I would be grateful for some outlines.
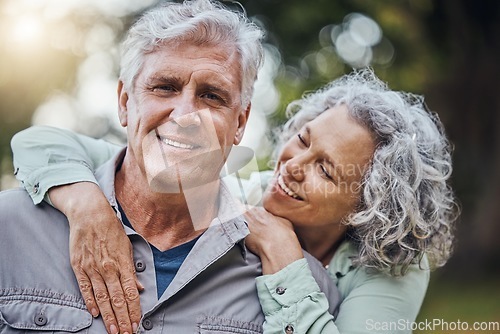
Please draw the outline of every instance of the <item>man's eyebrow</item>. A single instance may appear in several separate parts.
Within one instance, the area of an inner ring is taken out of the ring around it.
[[[155,76],[151,76],[146,82],[149,84],[156,83],[168,83],[179,82],[180,80],[180,78],[175,76],[176,75],[153,75]]]
[[[181,78],[174,75],[155,75],[147,79],[147,84],[164,83],[177,83],[181,81]],[[200,84],[198,88],[201,90],[209,91],[220,94],[226,96],[230,95],[229,90],[222,86],[224,85],[216,83],[204,83]]]

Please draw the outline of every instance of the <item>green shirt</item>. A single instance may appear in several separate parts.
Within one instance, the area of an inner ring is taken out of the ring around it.
[[[353,266],[351,258],[357,255],[357,249],[353,243],[345,241],[338,249],[328,267],[328,272],[340,291],[342,303],[334,323],[328,311],[328,302],[313,278],[305,259],[298,260],[277,273],[258,277],[256,281],[259,297],[266,320],[264,327],[264,334],[281,333],[304,333],[319,334],[352,333],[411,333],[411,324],[415,319],[425,296],[430,274],[426,257],[420,267],[414,264],[405,276],[396,278],[383,273],[370,271],[365,268]],[[12,141],[16,177],[20,180],[36,204],[47,198],[47,190],[54,186],[82,181],[97,182],[92,172],[122,148],[117,145],[76,134],[69,131],[47,127],[33,127],[17,134]],[[259,203],[262,191],[272,172],[254,173],[246,182],[226,177],[228,186],[249,204]],[[286,287],[286,293],[279,294],[280,288]]]

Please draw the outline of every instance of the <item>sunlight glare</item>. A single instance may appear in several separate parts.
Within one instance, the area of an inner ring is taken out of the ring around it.
[[[17,18],[12,31],[12,40],[17,43],[22,44],[26,44],[31,43],[38,42],[42,34],[43,26],[38,18],[34,16],[25,16]]]

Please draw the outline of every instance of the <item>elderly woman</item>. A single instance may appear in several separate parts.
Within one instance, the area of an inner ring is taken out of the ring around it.
[[[444,265],[451,253],[453,225],[457,212],[453,194],[447,182],[451,173],[451,149],[438,117],[427,111],[422,97],[389,89],[369,68],[344,76],[290,104],[287,111],[291,117],[280,132],[274,172],[261,172],[259,176],[268,185],[259,207],[255,207],[246,213],[251,233],[247,240],[248,247],[261,257],[263,274],[280,274],[273,285],[265,284],[258,277],[257,286],[266,321],[264,333],[330,333],[411,332],[411,322],[415,320],[426,292],[430,269]],[[117,151],[116,147],[62,130],[32,128],[17,134],[12,143],[19,177],[28,188],[30,183],[43,183],[45,188],[32,196],[38,202],[48,188],[51,197],[64,193],[64,200],[77,202],[81,193],[82,181],[93,181],[91,171]],[[339,313],[334,323],[329,319],[321,300],[316,301],[317,320],[306,328],[302,327],[295,300],[286,299],[286,286],[293,283],[293,278],[285,275],[291,266],[308,266],[303,257],[302,248],[322,262],[339,289],[342,300]],[[91,249],[99,257],[103,255],[90,238],[105,232],[121,241],[125,240],[121,226],[113,223],[117,216],[94,191],[95,199],[79,206],[68,216],[73,229],[77,229],[84,237],[79,244],[73,243],[74,262],[83,271],[100,270],[96,262],[108,261],[129,267],[130,258],[112,255],[84,262],[84,249]],[[73,166],[78,166],[81,175],[71,176]],[[126,255],[129,249],[124,242],[120,247]],[[56,187],[64,183],[75,183],[70,186]],[[89,216],[89,210],[100,214]],[[34,160],[40,154],[47,156]],[[110,277],[101,272],[102,278]]]

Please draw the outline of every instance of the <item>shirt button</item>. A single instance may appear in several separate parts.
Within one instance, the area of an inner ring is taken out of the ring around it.
[[[36,183],[33,188],[33,191],[36,195],[39,191],[39,183]]]
[[[35,315],[34,321],[37,326],[42,326],[46,325],[47,321],[47,318],[43,313],[39,313]]]
[[[146,269],[146,265],[142,260],[138,260],[135,262],[135,266],[136,272],[142,272]]]
[[[294,329],[292,325],[287,325],[285,328],[285,333],[288,334],[292,334],[294,333]]]
[[[153,322],[148,318],[147,318],[143,320],[142,324],[145,330],[151,330],[153,327]]]
[[[286,288],[281,287],[277,287],[276,290],[275,290],[278,295],[283,295],[285,293],[286,289]]]

